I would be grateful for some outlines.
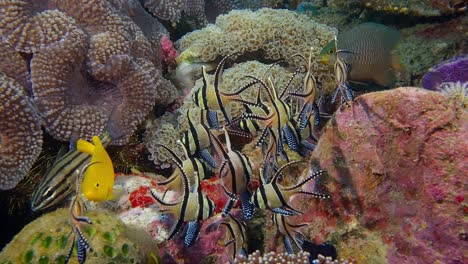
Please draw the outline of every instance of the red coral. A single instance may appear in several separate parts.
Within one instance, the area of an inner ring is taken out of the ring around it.
[[[217,179],[213,177],[209,180],[205,180],[201,182],[202,191],[214,202],[216,206],[215,213],[217,213],[221,212],[221,211],[228,201],[228,198],[226,194],[225,194],[221,184]]]
[[[163,36],[160,41],[160,42],[162,49],[162,57],[164,62],[168,65],[174,64],[175,60],[178,55],[178,53],[174,47],[173,43],[170,39],[168,35],[163,35]]]
[[[148,196],[149,190],[151,188],[144,186],[140,186],[139,188],[131,192],[129,199],[129,200],[131,204],[132,208],[139,207],[145,208],[146,207],[154,203],[154,199],[149,195]]]

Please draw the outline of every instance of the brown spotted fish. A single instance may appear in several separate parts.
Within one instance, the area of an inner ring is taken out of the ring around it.
[[[400,35],[399,31],[381,24],[368,22],[359,25],[349,30],[338,35],[336,45],[334,40],[328,43],[323,49],[320,54],[320,61],[331,66],[335,64],[337,54],[337,50],[347,52],[339,52],[338,56],[350,67],[348,75],[348,81],[362,83],[373,83],[387,87],[392,87],[396,81],[395,72],[399,72],[403,70],[398,57],[393,52],[400,39]]]

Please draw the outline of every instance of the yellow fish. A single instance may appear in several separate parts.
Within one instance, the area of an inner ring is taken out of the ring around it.
[[[81,139],[77,141],[77,150],[91,155],[91,163],[86,168],[81,186],[81,190],[86,199],[90,201],[99,202],[112,199],[112,192],[114,184],[114,171],[112,162],[101,141],[98,136],[93,136],[92,143]]]

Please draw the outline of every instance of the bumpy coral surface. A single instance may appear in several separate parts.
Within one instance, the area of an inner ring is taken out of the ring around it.
[[[152,253],[156,256],[158,255],[158,249],[156,245],[148,234],[141,230],[127,228],[112,214],[95,211],[88,211],[87,216],[92,220],[93,224],[84,226],[82,230],[88,241],[93,248],[93,252],[87,254],[86,263],[146,263]],[[37,219],[28,225],[4,248],[0,254],[0,263],[63,263],[70,242],[68,234],[72,228],[68,225],[68,211],[65,209],[59,209]],[[68,263],[78,263],[75,252]]]
[[[468,113],[440,93],[417,88],[399,88],[393,90],[362,95],[355,100],[350,107],[338,112],[326,127],[313,154],[312,164],[328,171],[328,178],[324,182],[333,198],[329,202],[323,200],[320,205],[307,203],[311,210],[304,215],[305,220],[313,221],[306,232],[317,243],[331,240],[336,246],[340,257],[366,263],[466,263],[466,231],[468,226],[465,220],[467,210],[466,197],[466,185],[468,146],[466,139],[468,128]]]
[[[257,53],[257,60],[275,60],[284,59],[296,66],[301,65],[302,61],[288,59],[298,53],[307,57],[312,46],[314,56],[318,55],[322,48],[331,40],[336,33],[336,29],[316,22],[307,17],[288,10],[277,10],[265,8],[254,12],[246,10],[235,10],[226,15],[222,15],[217,18],[215,24],[211,24],[203,29],[186,34],[179,42],[179,47],[182,52],[177,61],[208,62],[212,62],[216,59],[233,53],[248,54]],[[325,77],[317,72],[326,68],[317,62],[312,68],[320,81]]]
[[[261,251],[256,251],[249,256],[245,257],[240,256],[235,259],[234,263],[239,264],[258,264],[263,263],[267,264],[284,263],[297,263],[304,264],[309,263],[309,253],[302,251],[296,254],[279,253],[273,252],[268,253],[262,256]]]
[[[333,0],[332,2],[339,7],[346,8],[352,5],[360,5],[366,8],[393,14],[408,14],[418,16],[439,16],[448,14],[463,13],[467,6],[466,1],[460,0],[356,0],[352,1],[346,0]]]
[[[0,170],[0,189],[4,190],[14,188],[19,181],[23,178],[32,166],[34,162],[39,155],[42,147],[42,131],[40,125],[39,118],[31,102],[25,94],[25,88],[14,80],[6,76],[0,72]]]
[[[170,104],[177,93],[172,85],[162,78],[159,59],[160,49],[159,39],[155,40],[159,33],[166,33],[165,29],[153,18],[148,15],[137,19],[136,24],[129,15],[134,12],[145,13],[139,3],[131,1],[125,4],[116,0],[111,2],[100,0],[87,1],[75,0],[51,1],[0,1],[1,28],[0,34],[16,51],[28,53],[25,57],[30,58],[31,79],[33,94],[44,121],[43,125],[54,138],[65,141],[78,138],[89,138],[107,129],[113,134],[115,144],[124,143],[156,103],[160,105]],[[11,72],[23,84],[29,86],[27,76],[15,65],[19,72]],[[10,55],[2,64],[12,61],[15,57]],[[152,44],[146,35],[157,43]],[[138,25],[144,25],[143,31]]]

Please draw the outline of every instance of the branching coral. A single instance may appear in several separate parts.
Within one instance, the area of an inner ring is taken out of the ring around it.
[[[0,169],[0,189],[4,190],[13,188],[26,174],[31,167],[41,151],[42,143],[42,131],[40,127],[39,119],[31,103],[26,96],[24,92],[24,88],[17,82],[0,73]]]

